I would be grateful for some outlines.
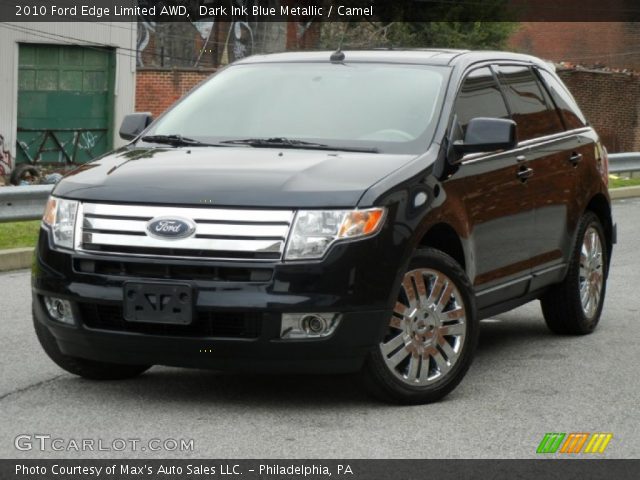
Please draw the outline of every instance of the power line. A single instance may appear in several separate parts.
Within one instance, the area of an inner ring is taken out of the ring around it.
[[[0,28],[4,28],[19,33],[24,33],[48,40],[58,40],[57,36],[54,35],[47,32],[36,31],[31,29],[28,31],[17,28],[13,25],[8,24],[4,22],[0,22]],[[98,51],[104,51],[104,48],[112,48],[114,46],[92,42],[89,44],[85,40],[81,43],[65,41],[61,41],[68,45],[80,46]],[[136,58],[136,56],[118,52],[118,54],[125,57]],[[118,50],[122,48],[117,47]]]
[[[47,32],[13,24],[9,24],[5,22],[0,22],[0,27],[21,33],[24,33],[48,40],[57,40],[69,45],[78,45],[96,50],[103,51],[104,48],[112,48],[115,46],[96,42],[84,40],[73,37]],[[117,54],[125,57],[138,59],[137,50],[125,47],[117,46]],[[156,57],[161,57],[170,60],[177,60],[191,63],[196,59],[159,54],[154,52],[150,52],[145,54]],[[125,52],[133,52],[136,54],[127,53]]]
[[[92,46],[96,49],[109,48],[114,48],[110,45],[81,39],[67,35],[59,34],[35,29],[13,23],[0,22],[0,26],[15,31],[32,35],[49,40],[59,40],[70,45],[82,45],[87,48],[91,48]],[[195,56],[192,58],[181,57],[152,52],[144,52],[144,55],[170,60],[181,61],[186,63],[193,64],[197,59]],[[121,56],[138,59],[138,50],[125,47],[117,47]],[[229,46],[227,42],[222,42],[210,41],[209,45],[214,46],[225,47]],[[186,40],[184,37],[173,35],[173,37]],[[111,27],[112,25],[101,23],[102,25]],[[253,44],[254,48],[260,45]],[[133,52],[133,54],[129,54],[125,52]],[[118,27],[124,30],[125,27]]]

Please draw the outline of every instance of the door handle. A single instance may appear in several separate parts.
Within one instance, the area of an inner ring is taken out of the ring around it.
[[[517,173],[517,177],[523,182],[527,180],[533,175],[534,171],[532,168],[524,167],[524,166],[519,169]]]
[[[520,155],[516,157],[516,161],[520,163],[526,161],[527,159],[528,158],[524,155]]]
[[[577,166],[578,163],[582,160],[583,156],[582,154],[575,152],[571,155],[571,156],[569,160],[573,166]]]

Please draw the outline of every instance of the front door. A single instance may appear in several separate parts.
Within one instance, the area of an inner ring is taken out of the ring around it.
[[[462,199],[469,226],[469,247],[475,260],[476,272],[470,272],[478,297],[478,307],[483,308],[507,298],[517,297],[526,293],[528,283],[530,250],[529,243],[533,228],[533,210],[527,180],[521,173],[527,166],[521,160],[528,150],[524,147],[511,151],[469,155],[463,158],[458,170],[446,183],[446,191]],[[511,117],[494,74],[490,68],[484,67],[472,71],[464,81],[456,101],[455,114],[460,131],[458,135],[462,137],[470,120],[478,117],[507,118]]]

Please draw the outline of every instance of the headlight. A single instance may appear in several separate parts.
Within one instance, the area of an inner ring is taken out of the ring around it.
[[[285,256],[285,260],[317,259],[323,257],[330,246],[336,241],[346,239],[355,239],[373,235],[378,232],[383,223],[386,209],[382,208],[373,208],[365,210],[308,210],[298,211],[291,232]]]
[[[48,200],[43,217],[42,223],[51,229],[54,243],[57,246],[70,249],[73,249],[74,245],[75,222],[78,205],[77,201],[62,199],[51,196]]]

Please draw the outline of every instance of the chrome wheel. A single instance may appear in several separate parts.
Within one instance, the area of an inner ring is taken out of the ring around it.
[[[453,281],[443,273],[432,269],[419,269],[408,272],[404,277],[400,294],[390,321],[388,333],[380,346],[381,353],[388,369],[398,378],[405,383],[414,386],[423,386],[428,385],[440,379],[455,365],[461,354],[467,329],[465,306],[460,293]]]
[[[601,298],[604,276],[603,255],[602,242],[598,231],[594,226],[590,226],[585,233],[580,253],[579,279],[580,297],[583,312],[586,317],[591,318],[595,315],[598,309]]]

